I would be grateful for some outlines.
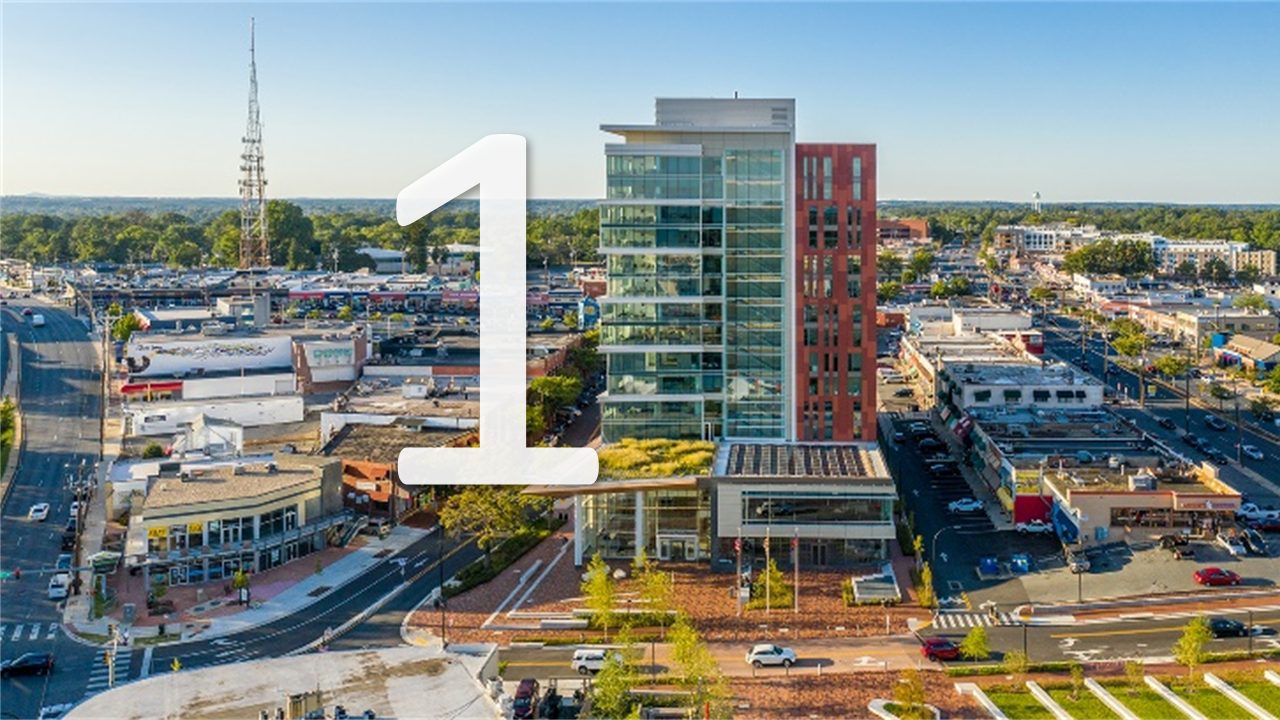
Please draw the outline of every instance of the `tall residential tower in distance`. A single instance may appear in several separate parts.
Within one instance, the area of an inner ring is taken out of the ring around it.
[[[874,435],[875,387],[862,379],[861,368],[874,368],[874,146],[795,145],[794,99],[729,99],[657,99],[655,124],[601,126],[626,142],[606,145],[607,189],[601,208],[601,250],[608,262],[608,294],[603,306],[601,348],[608,360],[608,391],[603,398],[603,435],[609,441],[629,437],[853,440]],[[809,208],[818,210],[818,232],[834,231],[836,245],[809,248]],[[802,160],[817,162],[818,186],[797,193],[796,176]],[[817,355],[817,386],[811,386],[811,356]],[[801,332],[810,314],[814,317],[812,338]]]

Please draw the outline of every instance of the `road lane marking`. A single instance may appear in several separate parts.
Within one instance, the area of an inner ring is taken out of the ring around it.
[[[1185,625],[1172,625],[1172,626],[1132,629],[1127,630],[1123,629],[1083,632],[1077,632],[1054,634],[1050,634],[1050,638],[1058,639],[1063,638],[1100,637],[1128,635],[1149,634],[1178,631],[1185,629]],[[1259,620],[1269,619],[1264,617],[1254,617],[1254,625]],[[1201,616],[1204,613],[1196,613]],[[1116,622],[1127,622],[1120,620]]]
[[[37,624],[32,625],[28,639],[31,640],[35,640],[39,638],[40,630],[40,626]]]

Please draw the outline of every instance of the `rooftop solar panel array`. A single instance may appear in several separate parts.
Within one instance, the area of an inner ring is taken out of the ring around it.
[[[739,443],[731,446],[728,467],[728,476],[784,477],[820,477],[829,478],[866,476],[867,468],[863,460],[861,448],[855,446],[821,445],[745,444]]]

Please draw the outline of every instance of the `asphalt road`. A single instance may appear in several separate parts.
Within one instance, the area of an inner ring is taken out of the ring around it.
[[[1097,662],[1147,658],[1171,658],[1173,646],[1181,636],[1189,618],[1162,620],[1121,620],[1107,623],[1039,626],[1006,625],[987,628],[989,643],[995,657],[1014,650],[1026,651],[1033,662],[1065,660]],[[1280,623],[1280,612],[1254,613],[1253,621],[1257,627],[1252,643],[1255,651],[1280,649],[1280,637],[1274,630]],[[1223,638],[1210,641],[1207,651],[1215,653],[1248,650],[1250,645],[1248,638]],[[921,632],[921,636],[945,636],[958,643],[969,630],[930,628]],[[1248,618],[1243,614],[1223,615],[1247,624]]]
[[[1259,448],[1265,455],[1264,461],[1243,457],[1243,466],[1276,483],[1280,483],[1280,473],[1274,469],[1280,460],[1280,445],[1257,433],[1245,419],[1248,413],[1241,411],[1241,426],[1237,429],[1231,404],[1221,416],[1230,425],[1226,431],[1216,431],[1206,426],[1205,421],[1212,413],[1192,405],[1188,414],[1184,395],[1172,392],[1162,384],[1155,384],[1156,392],[1146,395],[1146,408],[1151,414],[1144,413],[1136,404],[1139,393],[1139,379],[1135,374],[1115,364],[1115,352],[1110,350],[1109,371],[1104,376],[1102,351],[1104,347],[1102,339],[1092,338],[1087,345],[1088,371],[1114,389],[1119,385],[1122,396],[1126,395],[1134,401],[1116,408],[1121,415],[1133,418],[1141,429],[1164,441],[1172,448],[1196,461],[1202,461],[1206,456],[1182,444],[1179,438],[1188,426],[1192,434],[1211,443],[1229,458],[1229,464],[1220,468],[1220,477],[1238,490],[1265,505],[1280,501],[1273,489],[1259,483],[1249,474],[1241,472],[1235,445],[1241,441]],[[1066,337],[1051,324],[1046,329],[1046,350],[1062,359],[1070,361],[1081,356],[1079,336]],[[1176,429],[1170,430],[1160,427],[1155,420],[1160,417],[1168,417],[1176,423]],[[1073,330],[1076,326],[1074,320],[1054,318],[1059,325]]]
[[[7,578],[0,587],[0,656],[7,659],[32,651],[53,651],[56,659],[55,671],[48,678],[34,677],[11,678],[0,681],[0,706],[5,716],[35,717],[42,705],[82,696],[88,679],[80,670],[93,661],[96,650],[67,639],[59,629],[62,614],[56,602],[47,599],[48,572],[60,553],[60,537],[69,514],[71,494],[64,486],[69,467],[97,461],[99,449],[100,378],[90,337],[84,323],[68,313],[33,299],[10,300],[2,312],[5,331],[16,332],[21,343],[21,407],[25,422],[25,451],[19,459],[11,491],[0,516],[0,568],[10,571],[21,569],[22,579]],[[31,504],[47,501],[52,507],[46,522],[28,521],[26,517]],[[25,306],[45,317],[46,326],[34,329],[20,313]]]

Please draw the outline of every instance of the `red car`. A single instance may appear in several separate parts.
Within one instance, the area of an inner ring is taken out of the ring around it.
[[[920,649],[922,656],[932,661],[945,660],[957,660],[959,657],[959,648],[951,641],[941,637],[930,637],[924,639],[923,643]]]
[[[1199,585],[1218,586],[1228,586],[1239,585],[1241,581],[1241,577],[1235,572],[1215,567],[1198,569],[1193,575],[1194,579]]]
[[[1260,531],[1271,532],[1280,532],[1280,517],[1271,517],[1258,520],[1250,521],[1249,525]]]

